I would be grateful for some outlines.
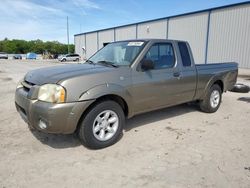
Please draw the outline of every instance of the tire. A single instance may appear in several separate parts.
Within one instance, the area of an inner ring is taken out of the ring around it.
[[[208,113],[213,113],[217,111],[221,103],[222,95],[222,91],[219,85],[215,84],[210,87],[210,88],[207,92],[205,98],[201,101],[200,102],[200,107],[201,111]]]
[[[107,147],[112,145],[118,141],[121,137],[123,128],[125,121],[125,116],[123,111],[120,105],[113,101],[103,101],[98,103],[91,108],[84,117],[79,127],[78,134],[79,138],[83,144],[87,147],[91,149],[99,149]],[[112,120],[112,124],[107,122]],[[116,117],[117,121],[113,122]],[[108,116],[108,112],[110,113]]]
[[[243,93],[248,93],[250,90],[249,86],[243,84],[237,83],[239,84],[235,84],[234,86],[230,91],[234,92]]]
[[[62,59],[61,62],[66,62],[66,59]]]

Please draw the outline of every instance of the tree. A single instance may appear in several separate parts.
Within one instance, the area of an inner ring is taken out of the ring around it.
[[[18,54],[22,54],[30,52],[34,52],[40,54],[46,53],[55,54],[66,54],[67,52],[67,44],[63,44],[57,41],[51,41],[43,42],[43,41],[39,39],[30,41],[20,40],[16,39],[10,40],[7,38],[3,39],[5,40],[0,41],[0,51],[2,52]],[[74,53],[74,45],[72,44],[70,44],[69,49],[70,49],[70,53]]]

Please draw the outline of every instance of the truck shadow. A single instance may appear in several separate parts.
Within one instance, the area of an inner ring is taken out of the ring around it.
[[[189,113],[195,111],[199,110],[197,106],[198,105],[190,104],[182,104],[177,106],[165,108],[163,109],[150,112],[141,114],[136,116],[132,118],[127,120],[126,124],[124,129],[126,132],[141,126],[155,122],[167,119]]]
[[[250,97],[242,97],[238,98],[239,101],[243,101],[249,103],[250,103]]]
[[[66,135],[58,134],[49,134],[41,132],[37,130],[31,130],[31,133],[42,143],[56,149],[60,149],[76,147],[81,145],[81,143],[79,139],[77,138],[76,134],[70,134]]]
[[[173,107],[171,107],[146,113],[139,115],[127,120],[124,129],[126,132],[136,128],[140,126],[170,118],[181,115],[189,113],[195,111],[197,111],[197,106],[195,105],[191,105],[183,104]],[[31,130],[32,134],[42,143],[56,149],[61,149],[68,148],[77,147],[82,145],[76,134],[63,135],[57,134],[48,134],[35,130]]]

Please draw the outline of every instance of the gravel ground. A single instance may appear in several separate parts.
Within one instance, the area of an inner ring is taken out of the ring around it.
[[[0,154],[0,187],[7,187],[135,187],[217,187],[221,188],[250,187],[250,93],[245,94],[228,92],[223,95],[223,101],[219,110],[213,114],[201,113],[196,106],[182,105],[137,116],[127,121],[123,138],[116,144],[108,148],[100,150],[90,150],[81,145],[77,138],[73,135],[55,135],[43,134],[36,131],[30,131],[15,109],[14,102],[15,87],[18,81],[27,71],[41,67],[55,66],[60,63],[40,61],[27,61],[0,60],[0,135],[1,139]],[[249,85],[250,76],[238,80]]]

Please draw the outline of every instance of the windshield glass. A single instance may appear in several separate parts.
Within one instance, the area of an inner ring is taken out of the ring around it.
[[[120,42],[110,43],[100,50],[89,59],[89,62],[97,63],[104,62],[112,64],[118,66],[129,66],[134,60],[140,52],[145,44],[145,42],[143,41],[123,41],[125,42]]]

